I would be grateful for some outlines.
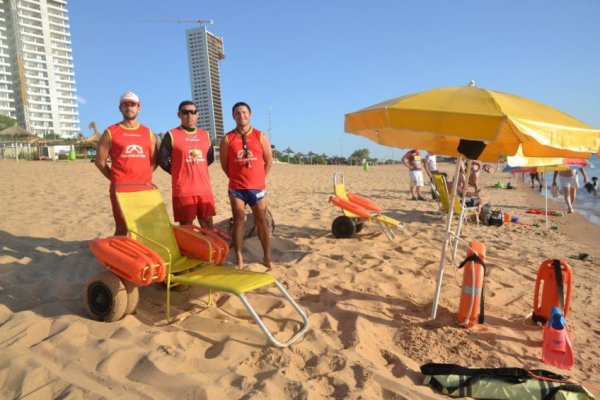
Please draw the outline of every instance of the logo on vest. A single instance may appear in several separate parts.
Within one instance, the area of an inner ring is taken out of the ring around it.
[[[130,144],[125,147],[124,153],[123,151],[122,157],[133,158],[145,158],[145,155],[142,146],[135,144]]]
[[[188,156],[186,160],[186,162],[191,163],[195,163],[204,162],[205,160],[203,156],[202,150],[198,149],[192,149],[188,150]]]
[[[244,150],[239,150],[236,155],[237,155],[237,162],[241,162],[254,161],[258,158],[254,156],[251,149],[249,149],[245,152]]]

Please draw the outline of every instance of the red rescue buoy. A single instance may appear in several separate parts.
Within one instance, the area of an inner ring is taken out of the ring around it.
[[[215,233],[206,229],[192,225],[184,225],[175,227],[173,231],[179,248],[182,254],[200,260],[213,263],[214,265],[218,265],[222,263],[226,260],[229,251],[229,247],[225,241]]]
[[[146,286],[153,282],[161,282],[165,280],[166,269],[163,261],[158,254],[143,244],[129,237],[119,236],[96,239],[89,242],[89,248],[94,255],[101,263],[118,276],[128,281],[140,286]]]
[[[484,262],[486,255],[486,249],[484,244],[477,241],[472,241],[469,245],[467,252],[467,258],[460,264],[459,269],[464,266],[463,278],[459,306],[456,321],[459,325],[469,328],[473,326],[478,322],[483,323],[483,287],[485,268]]]
[[[343,199],[337,196],[331,196],[329,200],[331,202],[335,205],[357,216],[358,217],[367,219],[370,218],[369,211],[362,206],[348,200]]]
[[[533,308],[532,319],[536,322],[540,322],[545,323],[549,317],[551,308],[554,306],[561,308],[565,317],[567,318],[570,306],[573,283],[572,269],[565,260],[549,259],[542,262],[538,270],[534,291]]]
[[[350,201],[359,205],[363,207],[368,210],[379,213],[383,212],[382,211],[382,209],[374,202],[373,201],[353,193],[348,193],[347,196]]]

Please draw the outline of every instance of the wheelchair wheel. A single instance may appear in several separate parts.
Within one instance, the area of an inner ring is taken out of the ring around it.
[[[356,233],[357,233],[361,232],[364,227],[364,220],[363,222],[359,222],[355,224],[355,229]]]
[[[337,238],[349,238],[353,236],[356,231],[356,227],[354,222],[351,218],[342,215],[338,217],[333,221],[332,226],[332,231],[333,235]]]
[[[123,280],[124,285],[127,293],[127,306],[124,313],[126,315],[132,314],[134,313],[139,301],[139,287],[133,283]]]
[[[118,276],[109,271],[102,271],[89,279],[84,292],[84,301],[86,309],[92,318],[101,321],[113,322],[121,319],[124,315],[128,305],[128,298],[127,291],[123,282]]]

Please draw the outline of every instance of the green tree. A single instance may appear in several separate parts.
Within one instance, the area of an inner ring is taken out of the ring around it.
[[[351,154],[350,158],[365,159],[369,159],[369,155],[370,153],[369,149],[363,148],[364,149],[359,149],[355,151]]]
[[[8,116],[0,115],[0,131],[8,128],[16,124],[16,121]]]

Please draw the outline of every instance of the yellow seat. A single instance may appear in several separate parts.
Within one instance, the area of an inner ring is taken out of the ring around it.
[[[370,217],[365,219],[359,216],[346,209],[339,207],[342,209],[343,215],[355,221],[364,220],[371,222],[375,221],[378,223],[382,230],[391,241],[396,237],[391,228],[402,228],[406,225],[391,217],[384,215],[380,212],[370,211]],[[334,187],[334,195],[346,201],[351,201],[348,196],[345,185],[345,179],[343,174],[339,172],[335,172],[333,177]],[[362,222],[358,222],[359,225]]]
[[[172,285],[177,284],[202,287],[211,290],[223,291],[238,296],[272,344],[280,347],[286,347],[298,340],[309,328],[308,319],[302,309],[291,297],[282,285],[271,274],[241,270],[233,268],[213,265],[209,262],[194,259],[183,256],[179,249],[173,230],[180,228],[171,223],[160,193],[154,186],[147,185],[147,190],[129,192],[117,191],[116,196],[127,226],[129,236],[145,245],[159,255],[165,263],[166,268],[167,320],[170,320],[170,291]],[[303,321],[302,326],[298,332],[286,342],[281,342],[274,338],[245,296],[248,292],[274,284],[300,315]]]
[[[448,213],[450,206],[450,197],[445,176],[439,173],[433,173],[432,175],[435,188],[438,198],[439,205],[441,210]],[[466,207],[462,208],[458,196],[454,197],[453,210],[455,215],[459,216],[459,218],[466,218],[470,216],[476,216],[477,225],[479,222],[477,207]]]

